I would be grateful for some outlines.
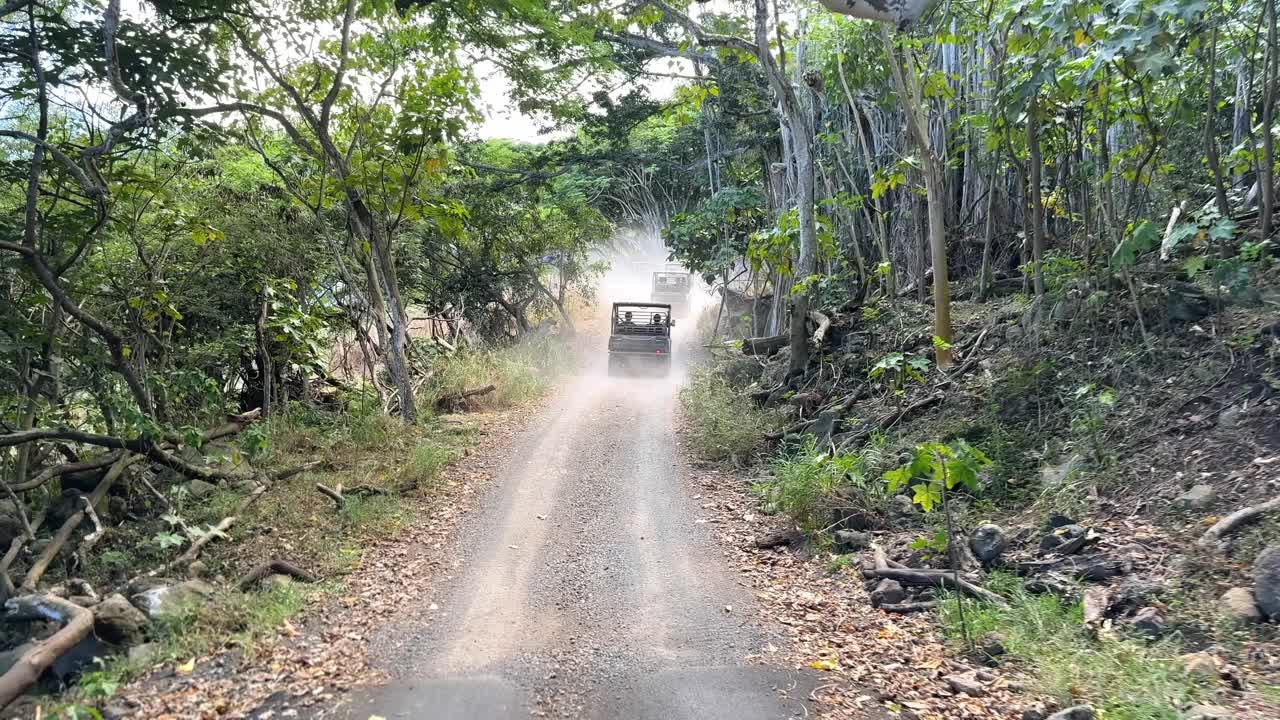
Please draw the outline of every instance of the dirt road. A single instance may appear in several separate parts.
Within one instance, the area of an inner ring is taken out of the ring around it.
[[[699,501],[688,492],[673,430],[678,380],[609,379],[595,367],[564,387],[542,417],[509,448],[505,466],[482,508],[459,535],[455,564],[430,597],[422,597],[374,640],[375,664],[393,679],[384,686],[361,689],[337,714],[343,718],[487,718],[768,719],[804,716],[810,678],[749,660],[780,647],[782,639],[752,624],[751,602],[699,523]]]

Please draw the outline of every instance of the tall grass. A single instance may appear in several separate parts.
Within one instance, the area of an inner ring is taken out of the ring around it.
[[[686,386],[680,392],[681,403],[691,423],[686,434],[696,455],[706,460],[723,461],[737,458],[744,459],[753,452],[774,423],[772,416],[757,406],[713,369],[701,368],[693,371]]]
[[[1106,636],[1096,639],[1085,632],[1080,603],[1069,603],[1053,595],[1036,595],[1026,592],[1017,577],[995,575],[987,585],[1012,601],[1007,609],[965,600],[964,616],[971,634],[976,637],[993,632],[1000,634],[1009,659],[1027,667],[1035,676],[1038,690],[1056,698],[1062,705],[1088,701],[1108,720],[1179,720],[1182,708],[1196,700],[1203,692],[1176,661],[1178,649],[1172,642],[1150,644],[1134,639]],[[956,596],[948,596],[941,607],[941,619],[948,636],[957,643],[964,636]]]
[[[493,384],[497,389],[489,395],[475,397],[476,406],[492,408],[516,406],[532,400],[546,391],[553,382],[573,365],[571,348],[558,337],[542,337],[529,339],[507,348],[478,350],[464,349],[453,355],[440,358],[433,366],[433,376],[420,393],[422,407],[434,407],[439,399],[448,395]]]
[[[819,531],[832,522],[835,511],[848,508],[874,511],[886,504],[888,495],[883,483],[872,473],[866,457],[844,452],[833,457],[817,446],[811,437],[805,445],[794,451],[780,454],[770,462],[770,476],[757,482],[753,487],[768,509],[790,515],[799,527],[807,531]]]

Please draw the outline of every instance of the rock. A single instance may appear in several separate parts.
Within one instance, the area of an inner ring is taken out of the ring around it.
[[[797,546],[803,544],[805,537],[804,533],[793,527],[790,527],[771,532],[755,539],[753,543],[757,549],[768,549],[786,546]]]
[[[134,606],[122,595],[117,593],[107,597],[93,608],[94,620],[94,629],[98,636],[107,642],[118,645],[130,645],[139,642],[143,639],[149,620],[146,614]]]
[[[1083,457],[1078,454],[1074,454],[1057,464],[1043,466],[1040,471],[1040,477],[1042,485],[1051,488],[1060,486],[1073,477],[1080,468],[1083,462]]]
[[[1263,551],[1254,561],[1253,572],[1255,582],[1254,591],[1255,600],[1258,608],[1264,616],[1270,619],[1280,619],[1280,545],[1272,545]]]
[[[162,616],[181,614],[205,603],[214,594],[214,588],[206,582],[199,580],[188,580],[175,585],[157,587],[133,596],[132,603],[152,619]]]
[[[1088,705],[1075,706],[1056,712],[1049,716],[1048,720],[1094,720],[1095,714],[1092,707]]]
[[[1242,409],[1237,406],[1231,406],[1220,413],[1217,419],[1217,425],[1222,428],[1228,429],[1237,427],[1243,415]]]
[[[127,655],[128,661],[132,664],[139,666],[145,666],[154,663],[159,657],[161,648],[159,643],[143,643],[129,648]]]
[[[288,587],[292,586],[294,581],[292,577],[278,573],[267,576],[263,581],[263,585],[264,589],[269,590]]]
[[[1021,716],[1021,720],[1044,720],[1045,717],[1043,705],[1037,703],[1023,709]]]
[[[1184,716],[1184,720],[1233,720],[1235,716],[1233,712],[1229,709],[1214,705],[1195,705],[1188,710]]]
[[[217,491],[218,487],[211,483],[198,479],[193,479],[185,485],[188,495],[192,499],[201,499],[207,497]]]
[[[861,550],[869,547],[871,540],[871,536],[867,533],[850,530],[839,530],[834,533],[834,538],[836,543],[842,551],[847,552]]]
[[[17,663],[19,659],[35,646],[35,642],[26,642],[12,649],[0,652],[0,674],[6,673],[10,669]]]
[[[1145,607],[1139,610],[1128,622],[1135,632],[1149,639],[1159,638],[1165,631],[1167,623],[1163,615],[1155,607]]]
[[[1069,525],[1077,525],[1076,521],[1064,514],[1055,512],[1049,515],[1046,519],[1045,526],[1045,530],[1051,531],[1058,528]]]
[[[1204,679],[1216,679],[1218,675],[1218,668],[1215,658],[1207,652],[1196,652],[1182,655],[1177,660],[1187,674]]]
[[[1216,490],[1212,485],[1204,484],[1197,484],[1175,499],[1175,504],[1181,508],[1191,510],[1202,510],[1211,506],[1216,499]]]
[[[1237,587],[1230,589],[1223,594],[1219,601],[1219,612],[1224,616],[1239,623],[1253,623],[1261,621],[1262,615],[1255,599],[1253,591],[1246,588]]]
[[[1194,284],[1178,281],[1169,282],[1166,309],[1169,319],[1185,323],[1196,322],[1212,313],[1213,309],[1212,303],[1203,290]]]
[[[1058,527],[1042,538],[1040,545],[1041,554],[1057,553],[1064,555],[1069,555],[1081,550],[1089,539],[1089,530],[1079,525],[1071,524]]]
[[[973,673],[948,675],[944,680],[953,693],[967,695],[973,697],[979,697],[984,696],[986,692],[982,685],[977,679]]]
[[[1007,650],[1004,636],[997,633],[988,633],[978,640],[977,651],[988,661],[992,661],[1006,654]]]
[[[990,523],[986,523],[975,529],[970,538],[970,546],[977,558],[984,563],[991,563],[998,559],[1007,547],[1007,539],[1003,530],[1000,526]]]
[[[890,501],[890,511],[893,516],[898,517],[910,517],[916,514],[916,508],[911,498],[904,495],[894,495]]]
[[[903,602],[906,597],[906,593],[903,587],[898,581],[890,579],[882,579],[871,594],[871,599],[873,607],[878,607],[884,604],[897,604]]]
[[[201,560],[196,560],[188,565],[187,571],[190,578],[197,579],[208,577],[208,565]]]

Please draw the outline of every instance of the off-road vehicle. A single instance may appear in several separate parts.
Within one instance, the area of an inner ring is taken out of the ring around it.
[[[618,302],[612,305],[610,336],[608,345],[609,357],[608,369],[609,375],[666,375],[670,370],[672,346],[671,339],[671,329],[674,324],[671,318],[671,304],[660,303]]]
[[[678,315],[683,316],[687,313],[690,303],[691,277],[689,273],[681,271],[665,270],[652,273],[652,285],[650,297],[651,302],[671,304],[672,308]]]

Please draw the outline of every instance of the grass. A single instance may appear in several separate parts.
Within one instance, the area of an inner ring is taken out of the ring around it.
[[[1026,592],[1015,577],[994,575],[987,585],[1012,600],[1006,609],[966,600],[963,611],[972,638],[998,632],[1007,651],[1005,659],[1026,667],[1033,675],[1039,692],[1052,696],[1064,705],[1088,701],[1109,720],[1180,720],[1182,707],[1194,702],[1203,691],[1176,663],[1178,649],[1172,641],[1153,644],[1121,637],[1090,638],[1082,624],[1082,609],[1078,603],[1068,603],[1053,595],[1034,595]],[[955,595],[949,595],[941,607],[940,618],[948,637],[958,645],[964,637]]]
[[[574,364],[570,346],[553,336],[532,339],[506,348],[479,350],[465,349],[436,363],[433,367],[434,374],[420,394],[420,403],[423,408],[433,408],[441,398],[451,394],[492,384],[497,386],[492,394],[476,397],[475,403],[478,407],[487,408],[510,407],[525,403],[543,394],[555,380]]]
[[[686,386],[680,392],[681,403],[691,422],[686,434],[693,450],[702,459],[712,461],[743,459],[752,454],[774,423],[771,415],[758,407],[714,370],[703,368],[693,371]]]

